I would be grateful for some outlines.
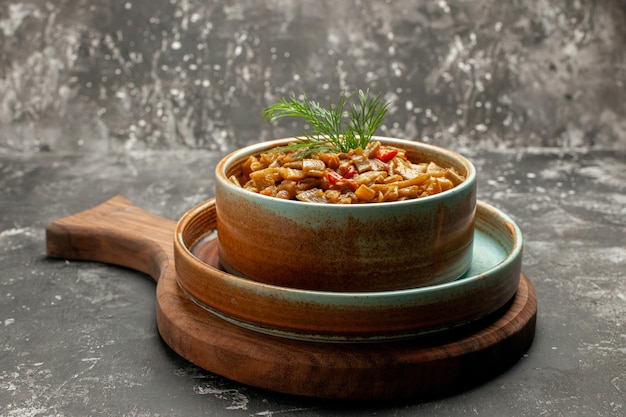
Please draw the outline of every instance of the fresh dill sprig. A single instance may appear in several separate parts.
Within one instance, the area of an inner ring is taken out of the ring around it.
[[[347,94],[342,92],[336,103],[330,103],[327,109],[318,103],[309,99],[304,93],[301,100],[292,95],[289,100],[281,99],[277,103],[266,108],[263,112],[264,119],[271,122],[287,117],[298,117],[302,119],[310,126],[310,130],[302,130],[301,135],[292,144],[275,149],[282,151],[299,150],[302,156],[317,152],[332,153],[348,152],[352,149],[365,148],[383,121],[384,117],[388,110],[390,103],[382,101],[381,96],[371,96],[369,90]],[[355,95],[357,100],[351,101]]]

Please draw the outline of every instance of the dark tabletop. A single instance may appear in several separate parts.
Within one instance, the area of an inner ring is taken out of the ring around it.
[[[379,1],[137,2],[22,2],[0,1],[0,355],[0,416],[218,416],[331,415],[404,416],[620,416],[626,413],[626,52],[625,1],[454,2]],[[155,283],[149,276],[116,266],[48,258],[45,254],[45,226],[53,220],[94,206],[116,195],[124,195],[136,205],[166,218],[177,219],[194,205],[214,196],[214,165],[228,151],[247,143],[295,134],[298,128],[286,122],[271,127],[260,118],[262,108],[281,96],[305,91],[320,101],[346,87],[380,91],[395,105],[381,134],[429,141],[451,147],[469,157],[478,170],[478,197],[507,213],[519,224],[524,236],[523,269],[535,287],[538,301],[537,334],[529,351],[508,371],[476,388],[434,400],[383,404],[334,402],[293,397],[238,384],[196,367],[172,351],[160,338],[155,321]]]

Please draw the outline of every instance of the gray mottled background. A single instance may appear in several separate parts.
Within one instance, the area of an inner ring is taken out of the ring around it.
[[[450,417],[625,416],[626,394],[626,0],[97,0],[0,0],[0,417],[73,416],[189,416],[404,417],[423,416]],[[462,151],[478,168],[478,198],[504,211],[517,222],[524,234],[524,270],[535,286],[538,303],[537,330],[532,348],[506,373],[476,388],[432,401],[376,405],[307,400],[242,385],[196,367],[167,347],[157,330],[153,281],[141,273],[108,265],[45,257],[46,225],[58,218],[92,207],[120,193],[154,214],[176,220],[195,205],[214,195],[214,166],[227,151],[245,144],[297,134],[300,126],[286,120],[274,126],[262,121],[261,110],[281,97],[303,92],[323,102],[345,89],[369,88],[394,102],[381,134],[433,142]]]
[[[22,1],[0,0],[0,152],[117,152],[127,150],[197,148],[226,150],[240,145],[297,133],[297,126],[286,122],[272,127],[261,119],[261,110],[280,97],[302,92],[323,102],[345,89],[370,88],[393,102],[394,106],[380,134],[428,141],[444,145],[487,146],[626,147],[626,0],[535,0],[513,1],[487,0],[442,1],[389,0],[385,1],[287,0],[153,0],[149,1],[87,0]]]

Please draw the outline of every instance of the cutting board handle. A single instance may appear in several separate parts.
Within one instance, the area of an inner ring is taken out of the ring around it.
[[[117,196],[91,209],[59,219],[49,224],[46,229],[46,248],[48,256],[74,260],[96,261],[130,268],[148,274],[157,282],[173,257],[173,241],[176,222],[156,215],[139,208],[122,196]]]

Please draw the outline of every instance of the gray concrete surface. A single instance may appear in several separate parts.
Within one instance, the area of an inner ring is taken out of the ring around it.
[[[219,1],[89,2],[0,0],[0,416],[415,416],[621,416],[626,414],[626,84],[626,3],[622,0],[593,1],[533,0],[524,2],[474,1]],[[369,88],[382,93],[395,104],[381,134],[433,142],[459,150],[475,162],[479,176],[479,198],[505,211],[519,224],[525,236],[524,270],[536,288],[539,306],[536,340],[529,351],[512,369],[482,385],[446,398],[396,404],[341,403],[291,397],[244,386],[199,369],[171,351],[159,337],[155,323],[154,282],[143,274],[109,265],[46,258],[44,227],[52,220],[94,206],[118,193],[156,214],[175,220],[195,204],[213,196],[215,162],[227,152],[244,144],[298,133],[294,124],[266,125],[259,116],[262,108],[281,96],[304,91],[322,101],[344,88]]]
[[[45,258],[45,226],[52,220],[93,206],[117,194],[128,196],[136,205],[175,220],[189,208],[213,195],[212,168],[220,154],[206,151],[144,151],[108,156],[40,155],[28,157],[0,157],[2,208],[0,212],[0,363],[0,416],[92,415],[179,416],[204,415],[292,415],[296,416],[337,415],[405,416],[420,415],[449,416],[622,416],[625,410],[626,372],[626,251],[625,244],[626,220],[626,152],[527,149],[508,151],[465,151],[479,169],[479,199],[489,202],[515,218],[525,236],[524,270],[536,288],[539,306],[536,340],[530,350],[513,368],[488,383],[457,395],[424,403],[373,405],[332,403],[278,395],[234,383],[193,366],[172,352],[161,340],[156,329],[154,306],[155,285],[149,277],[123,268],[86,262],[71,262]]]

